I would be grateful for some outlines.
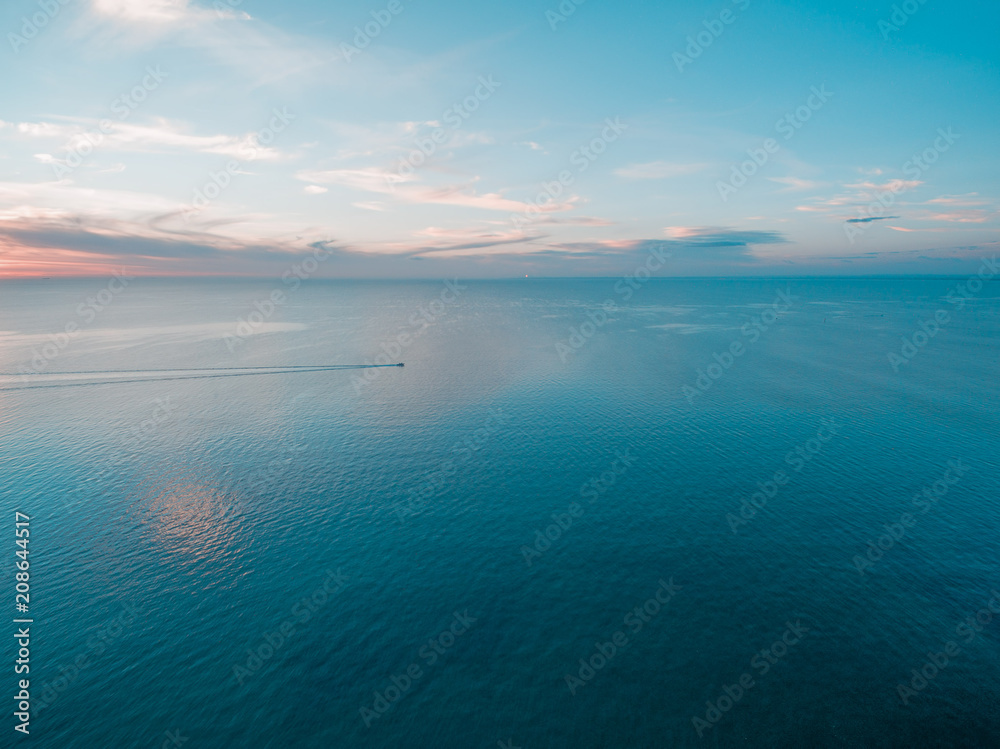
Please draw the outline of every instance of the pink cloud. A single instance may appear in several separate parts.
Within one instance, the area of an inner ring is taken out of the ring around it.
[[[451,205],[514,213],[535,212],[550,213],[572,210],[572,202],[555,203],[551,202],[537,208],[529,203],[508,199],[497,193],[475,194],[469,185],[453,185],[438,187],[417,184],[414,176],[402,176],[395,172],[379,168],[311,170],[301,172],[296,176],[300,179],[312,183],[337,184],[351,188],[393,196],[405,203]]]

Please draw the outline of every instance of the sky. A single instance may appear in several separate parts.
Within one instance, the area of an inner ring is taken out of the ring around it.
[[[997,37],[1000,7],[992,0],[882,2],[726,0],[696,3],[518,0],[503,3],[403,0],[343,3],[315,0],[7,0],[0,10],[0,277],[104,275],[123,268],[135,275],[278,276],[313,256],[316,276],[419,278],[619,275],[651,262],[663,276],[968,274],[1000,250],[1000,84]]]

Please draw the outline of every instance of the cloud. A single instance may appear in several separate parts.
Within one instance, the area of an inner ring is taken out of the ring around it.
[[[615,276],[632,270],[646,262],[651,255],[667,259],[660,276],[722,275],[745,272],[751,269],[774,268],[774,261],[754,255],[750,246],[757,244],[780,244],[788,241],[780,232],[735,230],[722,227],[687,228],[682,239],[613,239],[566,242],[553,242],[545,238],[532,238],[517,252],[492,251],[480,255],[488,258],[492,267],[516,266],[534,274],[563,275],[600,275]]]
[[[496,253],[482,251],[495,247],[512,245],[540,239],[540,236],[526,237],[518,232],[510,234],[484,234],[478,238],[469,238],[465,241],[451,244],[440,244],[420,246],[408,253],[411,257],[418,258],[445,257],[490,258]],[[522,254],[531,254],[528,250]]]
[[[287,34],[233,7],[241,5],[242,0],[213,0],[211,8],[183,0],[90,0],[91,15],[80,21],[78,33],[96,46],[106,47],[113,44],[130,48],[146,49],[159,39],[167,37],[178,45],[200,50],[261,85],[280,81],[290,76],[323,69],[327,81],[337,78],[346,78],[346,67],[338,63],[338,55],[331,44],[318,44],[309,38]]]
[[[17,133],[30,138],[61,140],[63,149],[69,152],[88,152],[93,149],[145,152],[160,152],[171,149],[229,156],[247,160],[275,161],[287,156],[275,148],[260,145],[256,132],[239,135],[197,135],[187,132],[185,125],[158,118],[152,126],[121,122],[104,122],[103,130],[99,129],[97,120],[80,123],[24,122],[17,125]],[[41,163],[53,163],[59,160],[51,154],[42,153],[35,156]]]
[[[832,210],[839,210],[845,206],[856,205],[862,205],[856,199],[844,197],[835,197],[827,199],[816,199],[811,204],[807,205],[796,206],[795,210],[805,212],[829,212]]]
[[[823,186],[825,183],[814,181],[806,180],[791,176],[786,177],[770,177],[769,180],[777,183],[785,185],[785,189],[778,192],[788,192],[814,189]]]
[[[217,230],[231,223],[226,221],[206,222],[179,229],[177,211],[130,221],[77,214],[0,220],[0,271],[6,259],[17,259],[23,268],[44,267],[46,273],[63,273],[86,268],[125,264],[143,274],[234,274],[273,274],[276,268],[296,260],[311,247],[328,246],[326,241],[222,235]],[[340,243],[329,243],[336,260],[360,275],[382,273],[399,260],[418,259],[446,262],[478,262],[473,268],[498,268],[507,263],[528,263],[533,270],[545,265],[554,273],[564,275],[609,273],[636,262],[650,252],[671,255],[679,271],[724,269],[760,263],[748,251],[750,244],[785,242],[780,233],[709,228],[692,232],[683,239],[613,239],[559,243],[542,234],[526,235],[514,229],[454,228],[429,226],[415,233],[413,241],[390,242],[358,248]]]
[[[227,213],[224,206],[211,206],[196,214],[174,200],[154,194],[80,187],[68,182],[22,183],[0,182],[0,236],[3,246],[0,256],[0,266],[9,266],[12,257],[20,257],[29,268],[49,264],[76,270],[111,262],[118,256],[130,257],[132,262],[155,273],[171,267],[177,273],[222,272],[222,263],[227,261],[229,274],[270,274],[273,270],[274,259],[301,251],[307,242],[330,235],[325,229],[303,227],[298,219],[277,215],[259,214],[240,208],[237,214]],[[190,267],[178,266],[176,257],[194,260]]]
[[[303,188],[303,192],[307,194],[313,195],[322,194],[328,192],[328,188],[317,185],[308,185]]]
[[[314,183],[337,184],[354,189],[390,195],[405,203],[449,205],[515,213],[538,210],[544,213],[570,210],[573,205],[569,202],[558,204],[553,202],[537,209],[530,204],[505,198],[498,193],[475,194],[469,185],[450,185],[435,187],[416,183],[415,176],[403,177],[397,173],[384,169],[371,167],[355,169],[308,170],[299,172],[296,177],[301,180]]]
[[[80,128],[70,125],[62,125],[44,122],[38,123],[23,122],[16,125],[16,131],[20,134],[30,137],[49,138],[68,138],[80,133]]]
[[[211,15],[210,11],[190,6],[189,0],[93,0],[93,8],[96,13],[104,17],[130,23],[166,24],[189,21],[196,21]]]
[[[569,216],[565,217],[549,216],[541,216],[543,217],[533,218],[530,222],[532,226],[543,225],[589,226],[594,227],[611,226],[617,223],[607,219],[590,216]]]
[[[724,227],[675,227],[674,239],[662,239],[602,240],[553,244],[549,245],[573,253],[578,256],[609,257],[647,253],[655,248],[667,248],[677,259],[714,260],[722,259],[756,261],[749,249],[754,245],[787,243],[787,238],[779,231],[735,230]]]
[[[977,206],[988,205],[990,201],[980,198],[978,193],[974,192],[961,195],[944,195],[926,201],[926,204],[937,204],[972,207]]]
[[[891,219],[896,219],[901,218],[898,216],[887,216],[883,217],[870,217],[860,218],[846,219],[844,223],[868,223],[876,221],[886,220]]]
[[[895,196],[925,184],[918,180],[910,180],[894,179],[883,183],[877,183],[869,180],[842,185],[844,189],[850,192],[842,192],[831,197],[823,197],[812,199],[808,204],[796,206],[796,210],[801,212],[822,213],[840,213],[845,208],[859,208],[863,214],[864,209],[887,194]],[[904,204],[896,197],[893,202],[900,206]]]
[[[997,217],[998,213],[994,211],[970,209],[935,213],[920,213],[914,217],[920,220],[935,221],[954,223],[985,223]]]
[[[1000,243],[987,243],[956,247],[936,247],[923,249],[868,252],[851,255],[825,256],[815,256],[805,259],[811,271],[842,272],[845,267],[856,266],[857,273],[870,273],[874,270],[899,274],[909,273],[926,274],[972,274],[981,259],[994,256],[1000,251]],[[914,231],[896,227],[890,227],[900,231]]]
[[[872,193],[889,191],[896,193],[912,189],[925,183],[919,180],[911,180],[893,179],[881,184],[869,181],[847,184],[845,187],[868,193]]]
[[[296,173],[296,178],[307,182],[318,183],[336,184],[366,191],[385,193],[392,193],[394,181],[401,179],[394,173],[387,170],[375,168],[359,168],[355,169],[307,170]]]
[[[702,163],[694,163],[682,164],[663,161],[654,161],[645,163],[635,164],[613,170],[616,175],[625,179],[636,180],[657,180],[697,173],[706,170],[710,165]]]
[[[174,230],[161,227],[159,219],[169,221],[175,214],[132,222],[78,215],[0,221],[0,272],[8,262],[14,269],[43,269],[47,274],[78,273],[93,269],[127,266],[145,274],[178,274],[269,275],[295,261],[308,251],[306,243],[277,238],[248,239],[222,235],[201,228]],[[331,244],[340,254],[346,251],[341,247]]]
[[[529,236],[515,230],[498,231],[475,227],[447,228],[430,226],[413,233],[415,240],[366,243],[363,248],[352,247],[347,250],[359,257],[371,259],[382,258],[411,259],[493,257],[489,249],[494,247],[527,244],[545,238],[541,235]],[[521,252],[529,253],[533,250],[526,246]]]
[[[47,217],[61,217],[75,215],[104,216],[119,218],[128,218],[137,215],[158,215],[177,208],[176,202],[160,196],[133,191],[115,190],[104,190],[78,187],[68,183],[50,182],[30,183],[0,182],[0,221],[40,216]]]
[[[712,227],[673,227],[669,238],[623,238],[560,242],[543,235],[525,236],[513,230],[430,226],[416,232],[411,240],[358,247],[308,236],[236,236],[220,234],[234,219],[205,222],[179,230],[176,211],[132,221],[98,218],[84,214],[0,216],[0,274],[101,275],[122,266],[140,275],[250,275],[275,277],[314,249],[327,249],[330,254],[319,275],[343,277],[439,277],[453,273],[467,277],[542,275],[617,277],[638,267],[653,255],[665,261],[657,276],[712,276],[837,273],[853,267],[860,274],[879,267],[891,272],[960,272],[972,260],[998,250],[996,245],[898,252],[873,252],[839,256],[756,254],[755,245],[781,245],[789,242],[781,232]],[[423,260],[416,272],[410,267],[409,260]]]
[[[786,237],[780,232],[766,230],[734,230],[727,227],[667,227],[664,232],[680,244],[696,246],[748,246],[756,244],[780,244],[788,241]]]

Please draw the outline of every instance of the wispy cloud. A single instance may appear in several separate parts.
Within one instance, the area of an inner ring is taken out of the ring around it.
[[[335,184],[359,190],[390,195],[405,203],[450,205],[488,210],[520,213],[530,209],[535,210],[530,204],[506,198],[497,192],[479,195],[472,191],[471,184],[434,187],[417,183],[415,176],[401,177],[396,173],[386,169],[370,167],[357,169],[307,170],[297,173],[297,178],[307,182],[325,184]],[[552,202],[539,209],[543,213],[566,211],[572,209],[572,202],[557,203]]]
[[[974,207],[988,205],[992,202],[984,199],[974,192],[961,195],[944,195],[926,201],[926,204],[937,205],[945,205],[961,207]]]
[[[242,18],[250,18],[246,13],[239,13],[218,2],[218,9],[211,10],[192,5],[188,0],[93,0],[93,9],[98,15],[121,22],[147,24],[170,24],[203,22],[221,17]]]
[[[543,152],[544,153],[548,153],[540,144],[534,141],[519,141],[521,142],[516,142],[512,145],[519,146],[527,146],[530,150]]]
[[[67,151],[90,150],[98,137],[100,149],[110,151],[161,152],[172,149],[222,155],[245,159],[273,161],[288,157],[276,148],[260,145],[255,133],[236,135],[198,135],[190,133],[184,124],[158,119],[153,126],[122,122],[105,122],[103,131],[98,132],[98,121],[60,123],[46,122],[23,122],[16,125],[17,134],[30,138],[60,141],[57,147]],[[51,163],[58,158],[52,154],[39,154],[35,157],[44,163]]]
[[[904,205],[900,197],[904,193],[923,185],[924,181],[916,180],[893,179],[881,183],[868,180],[844,184],[836,194],[826,197],[815,197],[805,204],[794,207],[796,211],[808,213],[842,214],[844,210],[853,208],[862,209],[869,206],[881,196],[891,195],[891,205]],[[859,220],[852,223],[867,223]],[[774,181],[780,181],[787,178],[779,178]]]
[[[597,227],[612,226],[617,223],[605,218],[590,216],[555,216],[550,215],[532,219],[531,224],[534,226],[543,225],[560,226],[576,226]]]
[[[417,257],[482,257],[491,254],[488,250],[495,247],[522,244],[540,239],[540,236],[527,237],[519,231],[509,231],[505,232],[461,229],[445,229],[434,227],[429,227],[416,233],[420,236],[424,236],[436,241],[429,244],[424,244],[408,249],[407,253]]]
[[[998,217],[998,211],[992,211],[974,209],[960,210],[946,212],[920,212],[913,217],[920,220],[944,222],[957,223],[985,223]]]
[[[768,177],[769,180],[786,186],[781,192],[788,192],[809,190],[818,188],[824,186],[825,183],[816,181],[802,179],[791,176],[785,177]]]
[[[169,40],[186,47],[199,50],[251,79],[256,86],[275,83],[294,75],[324,71],[328,78],[344,78],[346,70],[333,46],[281,31],[220,0],[208,7],[185,0],[91,0],[89,17],[80,20],[78,34],[99,46],[117,45],[129,49],[149,47],[162,40]]]
[[[859,191],[865,194],[884,192],[889,191],[897,193],[913,189],[925,183],[920,180],[913,180],[893,179],[883,183],[878,183],[867,180],[862,182],[847,184],[845,187]]]

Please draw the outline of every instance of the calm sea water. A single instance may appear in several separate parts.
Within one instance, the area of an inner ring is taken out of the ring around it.
[[[184,737],[186,747],[809,747],[996,746],[1000,741],[1000,614],[1000,504],[998,497],[1000,298],[990,283],[960,306],[947,298],[963,280],[653,280],[627,294],[614,280],[441,283],[177,281],[135,279],[123,288],[98,280],[5,282],[0,287],[0,371],[62,371],[326,364],[403,361],[406,367],[0,391],[4,573],[13,614],[14,510],[31,516],[31,739],[21,742],[41,747],[168,746]],[[60,378],[20,375],[0,378],[3,388],[56,382]],[[940,309],[948,316],[932,337],[921,328]],[[12,703],[15,674],[6,666],[1,689]],[[16,657],[8,634],[4,662]]]

